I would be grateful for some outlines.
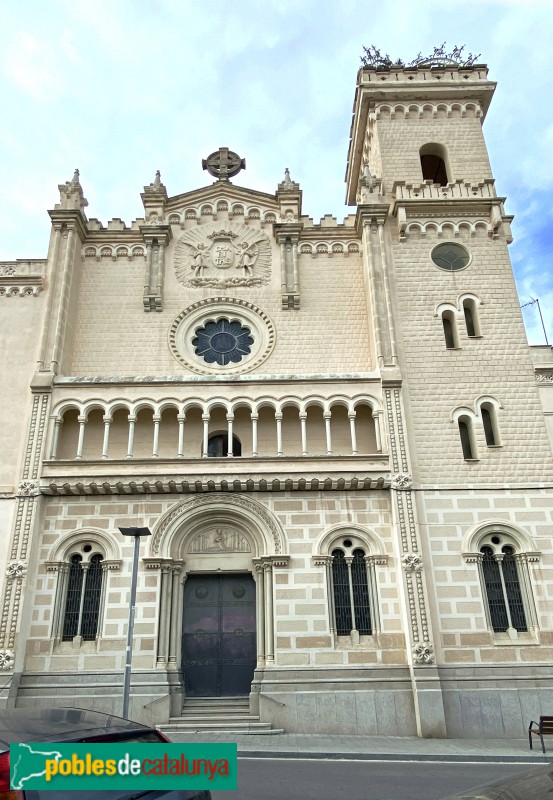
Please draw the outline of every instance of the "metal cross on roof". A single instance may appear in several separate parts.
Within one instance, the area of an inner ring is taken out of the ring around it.
[[[237,154],[226,147],[221,147],[219,150],[212,153],[206,159],[202,160],[202,165],[203,169],[208,171],[211,175],[217,178],[221,181],[227,181],[233,176],[246,167],[246,161]]]

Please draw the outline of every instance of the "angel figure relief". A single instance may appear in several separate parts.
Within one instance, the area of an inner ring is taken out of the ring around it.
[[[204,269],[207,265],[207,261],[206,259],[207,253],[205,252],[206,248],[205,244],[200,243],[195,247],[195,252],[192,258],[191,268],[193,269],[195,278],[202,277]]]
[[[271,267],[271,243],[266,233],[258,227],[248,224],[238,224],[232,221],[223,222],[213,222],[195,226],[183,233],[176,245],[174,266],[177,280],[186,286],[224,288],[230,286],[257,286],[266,284],[270,281]]]
[[[241,250],[238,260],[237,269],[242,270],[244,277],[253,277],[253,268],[258,255],[258,248],[255,243],[250,245],[244,241],[240,246]]]

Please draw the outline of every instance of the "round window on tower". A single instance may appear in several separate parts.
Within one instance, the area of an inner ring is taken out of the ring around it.
[[[438,245],[432,250],[431,257],[435,265],[444,270],[449,271],[457,271],[463,269],[468,266],[471,257],[469,251],[461,244],[454,242],[446,242]]]

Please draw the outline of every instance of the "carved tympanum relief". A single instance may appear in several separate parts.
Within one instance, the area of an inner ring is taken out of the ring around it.
[[[271,259],[271,249],[270,242],[266,234],[258,228],[231,222],[215,222],[199,226],[185,232],[177,243],[175,253],[175,273],[179,282],[186,286],[208,286],[222,288],[232,286],[255,286],[268,283],[270,277]]]
[[[192,541],[189,548],[189,553],[198,553],[203,554],[225,552],[251,552],[251,548],[249,543],[245,536],[235,529],[227,528],[215,528],[211,530],[205,531],[197,535]]]

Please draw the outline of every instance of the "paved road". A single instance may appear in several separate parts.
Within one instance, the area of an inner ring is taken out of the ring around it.
[[[239,759],[237,791],[213,791],[213,800],[439,800],[444,796],[483,783],[533,768],[528,764],[416,762],[379,762],[331,760],[257,759]]]

